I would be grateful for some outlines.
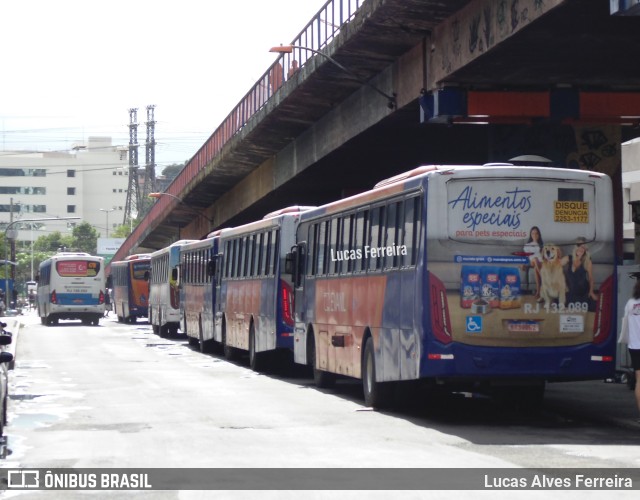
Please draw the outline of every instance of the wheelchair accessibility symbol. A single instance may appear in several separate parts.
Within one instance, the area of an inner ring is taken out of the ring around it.
[[[478,333],[482,332],[482,316],[466,316],[466,333]]]

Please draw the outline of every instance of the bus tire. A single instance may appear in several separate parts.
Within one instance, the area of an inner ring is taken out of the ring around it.
[[[267,366],[267,353],[259,352],[256,351],[256,345],[255,330],[253,322],[250,327],[249,338],[249,362],[250,368],[254,371],[258,372],[262,372],[266,370]]]
[[[314,382],[317,388],[330,388],[334,386],[336,379],[335,374],[318,369],[317,352],[314,332],[310,331],[308,335],[309,341],[307,355],[307,360],[312,369]]]
[[[393,394],[393,387],[391,383],[384,383],[376,381],[376,368],[374,342],[372,337],[367,337],[363,354],[362,371],[362,377],[364,400],[365,406],[375,408],[385,408],[390,406]]]
[[[163,338],[167,338],[170,334],[170,332],[169,325],[165,323],[165,324],[160,325],[159,330],[159,336]]]

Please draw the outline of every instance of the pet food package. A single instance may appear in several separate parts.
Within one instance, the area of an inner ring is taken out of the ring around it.
[[[486,266],[481,269],[481,284],[480,295],[482,299],[488,303],[491,308],[498,308],[500,305],[500,267]]]
[[[520,273],[518,268],[502,267],[500,270],[500,299],[499,309],[506,309],[521,308],[521,296]]]
[[[460,304],[462,308],[471,308],[474,301],[480,297],[481,281],[481,268],[478,266],[463,265],[461,271],[461,287],[460,291],[461,295],[460,297],[461,301]]]

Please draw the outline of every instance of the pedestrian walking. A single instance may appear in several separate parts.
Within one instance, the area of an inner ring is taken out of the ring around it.
[[[637,278],[633,289],[632,296],[627,302],[625,306],[619,341],[621,343],[627,344],[631,359],[633,369],[635,373],[635,398],[639,413],[638,423],[640,423],[640,279]]]

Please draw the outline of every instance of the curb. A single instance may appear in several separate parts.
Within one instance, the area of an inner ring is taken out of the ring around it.
[[[5,349],[13,355],[13,359],[7,366],[8,370],[13,370],[15,368],[16,356],[16,350],[18,341],[19,333],[24,325],[17,317],[3,317],[1,320],[7,324],[6,330],[11,332],[13,340]]]

